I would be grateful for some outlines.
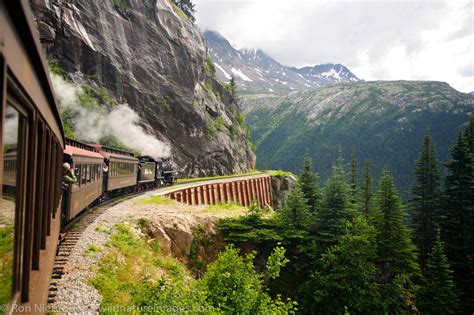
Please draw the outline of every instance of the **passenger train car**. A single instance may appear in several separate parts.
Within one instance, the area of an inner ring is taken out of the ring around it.
[[[174,183],[175,176],[169,160],[156,160],[145,156],[136,158],[131,153],[95,144],[88,144],[65,138],[59,111],[55,100],[44,57],[28,2],[24,0],[0,1],[0,100],[1,104],[0,145],[2,152],[0,158],[0,242],[0,305],[7,306],[3,311],[8,314],[15,313],[20,309],[27,312],[44,312],[61,228],[92,206],[112,196]],[[61,185],[63,174],[62,166],[65,161],[73,166],[77,179],[75,183],[67,186]]]
[[[63,153],[65,142],[63,128],[47,71],[47,68],[28,3],[28,1],[0,1],[0,103],[1,108],[0,143],[2,150],[0,157],[0,178],[2,186],[0,193],[0,241],[2,245],[0,255],[0,305],[8,305],[4,312],[13,313],[18,305],[31,307],[41,305],[47,301],[48,291],[59,234],[60,222],[60,205],[61,189],[59,184],[62,174]]]

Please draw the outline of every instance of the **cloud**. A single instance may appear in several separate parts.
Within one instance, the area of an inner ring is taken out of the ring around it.
[[[466,92],[474,90],[473,64],[472,60],[474,35],[472,1],[369,1],[275,0],[223,1],[195,0],[197,11],[197,21],[201,28],[216,30],[223,34],[236,48],[260,48],[283,64],[301,66],[330,62],[346,64],[357,76],[367,80],[394,80],[398,79],[446,81],[459,90]]]

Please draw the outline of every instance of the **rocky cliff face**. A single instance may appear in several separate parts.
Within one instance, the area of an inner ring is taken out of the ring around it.
[[[222,174],[244,172],[251,167],[254,156],[248,148],[243,128],[234,117],[240,113],[237,104],[231,103],[231,97],[222,85],[216,80],[215,75],[205,69],[206,50],[205,41],[195,25],[191,22],[169,0],[120,0],[94,1],[30,0],[36,18],[40,36],[49,59],[55,60],[73,82],[91,84],[104,88],[117,99],[124,100],[140,115],[142,127],[149,133],[170,145],[173,160],[184,172],[183,176]]]

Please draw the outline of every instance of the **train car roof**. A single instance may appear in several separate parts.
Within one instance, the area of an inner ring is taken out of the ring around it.
[[[138,159],[132,156],[123,155],[117,154],[101,151],[98,152],[104,157],[110,160],[111,159],[127,160],[130,161],[138,162]]]
[[[59,111],[48,72],[46,61],[40,41],[38,32],[35,25],[28,0],[17,0],[15,1],[0,1],[0,53],[5,59],[10,84],[22,92],[26,92],[27,96],[36,107],[50,127],[63,147],[64,145],[64,130]]]
[[[150,156],[139,156],[138,158],[140,162],[155,162],[156,164],[156,160]]]
[[[101,145],[102,144],[88,144],[91,146],[95,148],[101,155],[107,159],[111,159],[112,158],[126,160],[137,162],[138,162],[138,159],[133,156],[133,153]]]
[[[69,155],[72,156],[78,156],[96,158],[102,160],[103,160],[103,156],[97,152],[92,151],[83,149],[81,148],[68,145],[66,145],[66,147],[64,151],[64,153]]]

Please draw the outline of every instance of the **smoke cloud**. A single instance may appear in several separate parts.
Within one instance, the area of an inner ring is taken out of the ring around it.
[[[107,108],[96,103],[84,105],[81,101],[80,97],[84,92],[81,87],[68,82],[58,75],[51,74],[53,85],[62,113],[71,117],[74,131],[77,136],[86,141],[97,143],[104,137],[109,136],[113,136],[128,147],[141,151],[144,155],[149,155],[153,157],[167,157],[171,154],[169,145],[157,139],[153,136],[145,132],[139,124],[140,119],[139,115],[126,104],[115,105],[110,112]]]

